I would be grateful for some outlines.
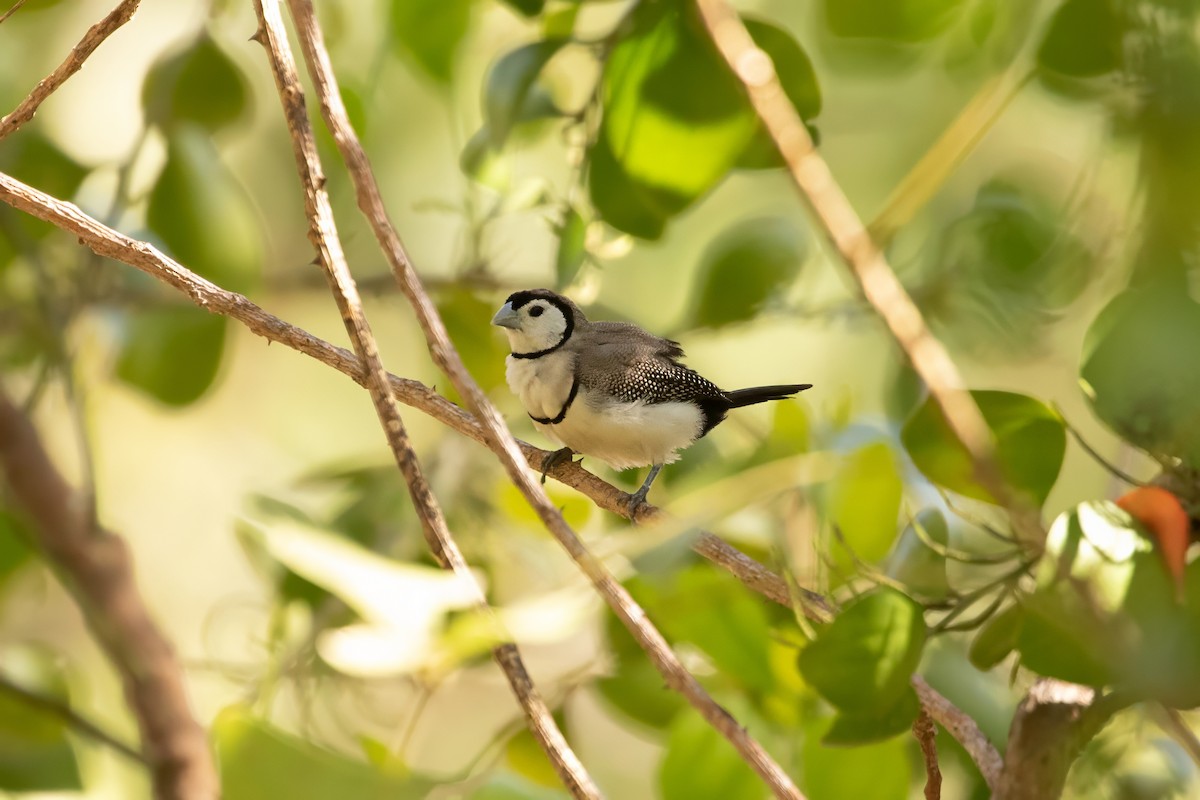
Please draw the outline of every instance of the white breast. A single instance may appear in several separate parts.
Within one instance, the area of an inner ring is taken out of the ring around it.
[[[560,412],[569,395],[574,373],[574,355],[561,350],[535,359],[519,359],[509,356],[506,361],[506,379],[511,390],[521,401],[527,412],[534,417],[555,418]]]

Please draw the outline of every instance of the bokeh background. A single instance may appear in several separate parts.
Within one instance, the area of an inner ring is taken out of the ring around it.
[[[202,311],[128,267],[93,257],[68,236],[0,207],[0,379],[30,410],[59,465],[79,487],[93,486],[101,521],[130,540],[144,597],[183,657],[197,715],[213,729],[230,797],[409,796],[542,799],[562,796],[470,622],[435,572],[364,391],[342,375]],[[638,157],[696,179],[686,195],[642,213],[583,179],[599,125],[602,60],[629,2],[395,0],[317,3],[337,74],[397,227],[471,369],[523,439],[545,446],[503,384],[504,339],[487,321],[510,291],[543,285],[566,291],[595,318],[630,320],[683,343],[691,366],[727,388],[803,380],[816,386],[797,401],[740,411],[663,473],[650,499],[822,590],[852,585],[853,565],[830,532],[835,521],[881,571],[902,569],[898,534],[917,510],[946,507],[900,446],[900,426],[922,399],[919,381],[813,228],[785,170],[728,168],[703,181],[719,141],[674,149],[671,131],[643,128],[647,152],[622,164],[628,180]],[[1106,459],[1144,479],[1156,464],[1097,418],[1079,379],[1086,335],[1099,310],[1128,285],[1171,279],[1187,296],[1200,187],[1200,107],[1195,12],[1190,3],[1023,0],[760,0],[738,8],[790,35],[803,51],[784,75],[833,172],[973,387],[1022,392],[1054,406]],[[309,246],[292,154],[249,2],[147,2],[21,130],[0,144],[0,169],[80,207],[298,326],[345,346],[345,333]],[[668,693],[482,448],[410,409],[404,416],[466,557],[481,573],[585,764],[612,798],[759,798],[764,791],[724,744]],[[812,799],[920,797],[924,770],[909,735],[844,749],[820,744],[833,713],[796,672],[797,624],[686,552],[689,525],[643,533],[552,481],[547,487],[576,528],[628,583],[707,687],[778,756]],[[20,517],[0,504],[0,664],[8,675],[69,696],[71,705],[127,740],[136,735],[116,679],[57,580],[23,542]],[[0,714],[0,795],[146,797],[140,768],[18,705]],[[1145,711],[1120,715],[1075,765],[1068,796],[1122,798],[1200,797],[1196,767]],[[339,228],[389,370],[448,391],[360,216],[331,139],[319,133]],[[30,0],[0,26],[0,109],[11,109],[109,7],[93,0]],[[1029,675],[1005,664],[985,673],[967,661],[968,633],[931,639],[920,671],[1001,743]],[[1047,521],[1081,501],[1115,497],[1125,487],[1073,442],[1043,509]],[[978,772],[943,733],[944,797],[986,797]],[[505,53],[566,31],[575,38],[530,68],[499,76],[491,68]],[[703,70],[684,63],[660,89],[681,102],[713,91]],[[965,588],[982,581],[977,566],[941,563],[940,583]],[[1176,338],[1164,358],[1185,374],[1194,366],[1196,343]],[[584,463],[628,490],[643,477]],[[952,514],[954,543],[983,546]]]

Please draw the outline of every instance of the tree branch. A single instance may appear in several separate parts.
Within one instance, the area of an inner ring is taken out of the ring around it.
[[[926,781],[924,789],[925,800],[940,800],[941,794],[942,777],[937,757],[936,738],[936,731],[933,721],[926,710],[922,709],[912,727],[912,731],[922,750],[926,773]]]
[[[200,308],[235,319],[253,333],[296,350],[364,384],[362,364],[355,355],[270,314],[243,296],[223,289],[183,267],[146,242],[137,241],[89,217],[72,204],[55,199],[0,172],[0,199],[13,207],[67,231],[95,253],[119,261],[177,289]],[[912,683],[925,709],[970,753],[991,787],[1002,766],[999,754],[971,719],[917,676]],[[750,589],[781,605],[792,605],[787,584],[782,577],[710,533],[703,532],[691,546],[699,554],[732,574]],[[389,374],[392,393],[401,402],[422,411],[457,432],[485,445],[489,444],[482,427],[474,417],[419,382]],[[588,497],[600,508],[627,518],[629,495],[572,462],[562,462],[547,474]],[[813,621],[827,621],[833,610],[827,600],[819,594],[802,590],[813,603],[802,606]],[[524,442],[517,443],[530,468],[539,472],[549,452]],[[634,522],[647,523],[666,513],[648,503],[639,507]]]
[[[497,454],[515,486],[519,489],[553,535],[581,569],[649,657],[670,687],[683,694],[708,722],[734,745],[741,757],[760,775],[777,797],[802,798],[789,776],[728,712],[716,704],[695,678],[685,669],[663,637],[624,588],[586,548],[527,468],[517,441],[508,430],[498,412],[464,366],[433,303],[423,287],[388,216],[367,157],[349,121],[312,6],[308,0],[289,0],[289,8],[297,27],[309,72],[321,103],[322,115],[347,166],[360,208],[370,224],[401,289],[413,307],[434,361],[451,381],[481,424],[489,447]]]
[[[138,750],[122,741],[75,711],[67,704],[58,698],[31,690],[0,674],[0,693],[8,694],[29,706],[56,718],[81,734],[111,748],[122,755],[147,767],[151,766],[146,758]]]
[[[52,72],[38,83],[26,98],[10,113],[0,120],[0,141],[33,119],[40,105],[55,91],[82,67],[87,58],[114,32],[132,18],[141,0],[124,0],[103,19],[92,26],[75,46],[65,60]]]
[[[719,51],[747,90],[752,105],[784,159],[801,196],[837,256],[857,282],[864,295],[882,319],[939,406],[952,432],[968,452],[976,479],[1008,511],[1015,529],[1031,542],[1040,543],[1046,538],[1040,520],[1025,498],[1014,495],[995,460],[993,437],[979,408],[965,387],[957,368],[940,341],[933,336],[923,318],[815,148],[803,122],[783,90],[770,57],[755,45],[740,17],[726,0],[695,0],[705,24]]]
[[[306,214],[309,221],[309,238],[318,254],[318,261],[327,276],[344,323],[363,367],[362,374],[390,448],[407,485],[427,541],[438,563],[474,588],[476,608],[490,617],[497,630],[501,627],[456,543],[412,446],[390,386],[389,376],[383,365],[339,239],[311,124],[308,119],[303,93],[276,0],[254,0],[260,28],[254,37],[266,50],[284,112],[304,192]],[[560,731],[549,708],[535,688],[515,645],[507,640],[492,650],[495,662],[501,667],[526,717],[527,724],[571,796],[585,800],[597,800],[603,796]]]
[[[80,501],[50,461],[32,424],[0,389],[0,466],[14,497],[33,520],[37,543],[49,562],[56,567],[78,603],[91,630],[122,678],[126,699],[138,723],[146,761],[150,766],[155,796],[161,800],[201,800],[218,797],[218,782],[205,735],[189,711],[182,673],[173,649],[151,618],[135,585],[131,559],[125,542],[116,535],[94,528]]]

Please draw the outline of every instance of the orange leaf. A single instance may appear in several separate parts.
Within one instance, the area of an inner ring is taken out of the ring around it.
[[[1190,521],[1188,515],[1175,495],[1166,489],[1151,486],[1136,488],[1117,499],[1115,503],[1142,524],[1156,542],[1169,572],[1174,579],[1179,596],[1183,597],[1186,554],[1189,543]]]

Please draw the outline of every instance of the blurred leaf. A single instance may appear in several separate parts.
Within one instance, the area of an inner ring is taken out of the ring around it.
[[[61,199],[71,199],[88,173],[88,169],[74,160],[35,127],[23,131],[21,136],[11,138],[0,151],[0,169],[18,179],[42,191]],[[55,229],[48,223],[38,222],[42,230]]]
[[[194,123],[213,133],[237,121],[246,109],[248,91],[246,81],[238,67],[205,31],[184,47],[159,58],[150,68],[142,87],[142,104],[147,121],[166,130],[179,123]]]
[[[944,31],[956,19],[964,0],[823,0],[823,8],[826,21],[833,35],[845,38],[879,39],[905,43],[915,43],[931,39]]]
[[[806,52],[789,32],[771,23],[748,16],[743,19],[747,29],[756,45],[770,57],[785,93],[797,112],[806,123],[814,142],[818,141],[817,130],[809,123],[820,113],[822,98],[816,73]],[[739,157],[737,167],[744,169],[759,169],[785,166],[782,157],[764,127],[758,122],[753,138]]]
[[[468,30],[473,2],[469,0],[391,0],[391,16],[390,20],[393,46],[399,55],[412,61],[429,76],[440,84],[450,84],[459,48]]]
[[[469,795],[462,795],[467,800],[567,800],[567,795],[561,791],[555,791],[535,785],[515,775],[505,772],[498,772],[492,774],[483,785],[470,791]]]
[[[988,671],[1003,661],[1017,647],[1025,616],[1024,608],[1019,604],[1013,604],[987,621],[974,638],[969,648],[969,657],[972,664],[982,671]]]
[[[586,243],[587,224],[576,208],[572,206],[567,207],[564,220],[558,228],[559,241],[555,262],[556,286],[560,290],[569,286],[585,262],[587,256]]]
[[[0,507],[0,590],[8,579],[33,558],[33,552],[28,543],[35,540],[24,519],[7,509]]]
[[[66,724],[56,716],[34,706],[0,688],[0,790],[16,792],[51,791],[80,791],[83,786],[76,755],[70,741]],[[52,654],[39,649],[11,646],[4,649],[0,661],[3,665],[3,675],[24,689],[57,699],[69,708],[69,699],[66,679]]]
[[[1114,0],[1066,0],[1055,12],[1045,32],[1037,53],[1037,63],[1041,70],[1072,78],[1092,78],[1120,69],[1123,61],[1123,38],[1125,31]]]
[[[504,4],[509,6],[524,16],[529,17],[533,17],[541,14],[544,9],[546,0],[501,0]]]
[[[996,442],[994,455],[1003,476],[1014,491],[1027,493],[1033,502],[1042,505],[1056,480],[1065,454],[1066,434],[1062,419],[1043,403],[1027,396],[1008,392],[984,390],[971,392]],[[976,482],[968,454],[951,431],[934,400],[930,397],[904,425],[901,436],[903,443],[914,463],[929,480],[947,489],[969,497],[994,502],[986,490]]]
[[[876,563],[887,554],[898,534],[898,517],[903,488],[903,484],[892,448],[887,442],[878,441],[860,448],[844,460],[830,484],[829,513],[841,532],[853,554],[867,563]]]
[[[524,727],[509,739],[505,746],[505,762],[509,768],[535,785],[550,788],[558,788],[562,786],[562,782],[541,746],[527,727]],[[560,730],[565,730],[565,721],[560,711],[553,716]]]
[[[185,266],[226,289],[246,295],[258,286],[263,256],[263,244],[258,215],[246,192],[231,172],[223,165],[206,132],[196,125],[180,124],[173,129],[168,140],[167,161],[150,193],[146,214],[147,223],[173,256]]]
[[[811,423],[806,405],[802,402],[781,402],[772,404],[772,422],[770,431],[759,447],[749,458],[743,469],[776,460],[798,455],[808,451],[810,447]]]
[[[887,739],[910,731],[914,721],[921,710],[920,703],[912,687],[908,686],[892,705],[853,714],[839,714],[822,741],[828,745],[855,746]]]
[[[1108,426],[1131,443],[1152,452],[1176,456],[1192,467],[1200,467],[1200,408],[1195,399],[1200,396],[1200,349],[1180,346],[1185,342],[1200,341],[1200,305],[1191,299],[1185,288],[1166,281],[1119,294],[1097,317],[1085,337],[1080,375],[1094,411]]]
[[[892,708],[909,688],[909,680],[921,657],[926,631],[921,606],[894,589],[878,588],[853,600],[800,654],[799,665],[803,677],[830,702],[844,713],[861,716]]]
[[[831,746],[823,741],[828,723],[821,721],[806,730],[800,761],[802,765],[801,786],[808,800],[904,800],[908,797],[912,768],[908,750],[909,741],[901,736],[877,743],[854,747]]]
[[[493,137],[485,125],[474,134],[464,147],[459,159],[460,168],[464,174],[481,184],[500,192],[506,191],[511,183],[511,166],[501,151],[493,143]]]
[[[702,258],[698,276],[698,296],[692,318],[693,325],[718,328],[725,325],[751,319],[761,312],[768,301],[779,296],[796,277],[807,255],[807,245],[794,222],[777,217],[747,219],[726,230],[710,244]]]
[[[469,372],[484,391],[489,391],[505,383],[506,358],[508,354],[507,342],[500,336],[496,335],[494,328],[486,324],[495,312],[493,305],[466,289],[455,288],[439,294],[437,308],[446,326],[447,331]],[[448,394],[453,389],[447,384],[446,390]],[[456,393],[450,399],[457,399]]]
[[[601,696],[614,708],[629,718],[652,728],[666,728],[687,704],[681,695],[665,686],[661,675],[650,662],[624,625],[609,611],[604,614],[605,636],[613,664],[612,675],[596,680],[595,685]],[[643,579],[636,577],[624,583],[638,603],[644,607],[655,597],[654,589]]]
[[[564,45],[566,40],[559,39],[534,42],[510,51],[498,59],[491,67],[487,75],[484,93],[484,118],[493,146],[501,147],[507,139],[512,128],[522,115],[522,110],[544,66]]]
[[[544,13],[542,23],[542,35],[547,39],[560,38],[570,38],[574,32],[575,22],[582,3],[568,2]]]
[[[724,800],[760,800],[763,795],[762,783],[752,769],[737,753],[725,738],[697,714],[683,714],[676,719],[670,729],[665,754],[659,771],[658,782],[662,800],[695,800],[699,798],[720,798]]]
[[[194,307],[180,307],[134,312],[130,317],[123,344],[116,361],[115,374],[119,379],[170,406],[181,407],[195,402],[210,388],[216,377],[223,353],[228,325],[228,319]]]
[[[886,575],[900,582],[913,591],[930,599],[941,599],[947,596],[950,588],[947,581],[946,558],[927,544],[926,539],[944,547],[949,544],[949,531],[945,518],[939,509],[929,508],[919,512],[913,521],[906,525],[888,558],[885,567]]]
[[[616,228],[643,238],[658,238],[666,221],[712,188],[727,174],[751,139],[757,123],[742,89],[698,21],[693,6],[680,0],[643,4],[635,8],[623,33],[609,54],[602,79],[603,120],[601,130],[588,155],[592,202],[603,218]]]
[[[320,748],[252,716],[244,708],[232,706],[219,713],[212,727],[216,750],[221,766],[222,793],[226,800],[260,800],[267,797],[286,797],[290,800],[339,800],[343,798],[390,800],[417,800],[424,797],[438,783],[428,777],[411,773],[396,774],[394,766],[387,773],[372,766]]]

